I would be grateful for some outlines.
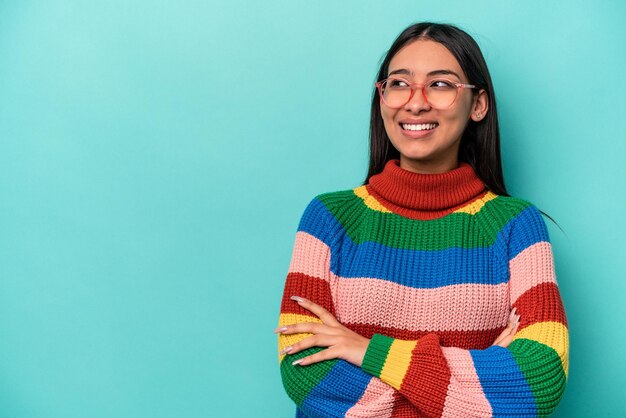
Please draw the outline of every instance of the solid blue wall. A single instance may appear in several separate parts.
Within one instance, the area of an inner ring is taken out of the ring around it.
[[[626,139],[624,95],[626,6],[620,1],[431,2],[297,1],[20,1],[0,2],[0,417],[291,417],[294,408],[281,387],[274,329],[298,220],[307,202],[317,193],[356,187],[366,175],[369,106],[376,69],[386,49],[404,27],[421,19],[455,23],[473,34],[483,49],[494,80],[501,118],[503,163],[510,194],[530,200],[558,221],[563,232],[547,219],[571,333],[571,362],[568,389],[555,417],[615,416],[626,407],[622,396],[625,362],[622,354],[625,280]]]

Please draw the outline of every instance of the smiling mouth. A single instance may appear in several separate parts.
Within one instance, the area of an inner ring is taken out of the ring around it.
[[[431,130],[435,128],[439,125],[438,123],[416,124],[399,123],[403,130],[412,131],[424,131]]]

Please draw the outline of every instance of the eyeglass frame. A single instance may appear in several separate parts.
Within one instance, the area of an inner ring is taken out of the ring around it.
[[[404,106],[411,101],[418,87],[420,87],[424,101],[432,107],[432,105],[426,97],[426,93],[425,88],[428,83],[411,83],[406,79],[398,77],[388,77],[373,84],[378,88],[377,89],[382,102],[387,106],[393,109],[398,109]],[[411,90],[409,97],[405,103],[397,107],[391,107],[385,102],[382,90],[382,85],[390,79],[401,80],[407,83]],[[459,83],[449,79],[443,78],[434,78],[428,82],[437,81],[444,81],[448,82],[456,87],[456,92],[454,100],[447,107],[439,108],[435,108],[441,110],[450,108],[455,102],[460,88],[468,88],[475,89],[479,87],[473,84]]]

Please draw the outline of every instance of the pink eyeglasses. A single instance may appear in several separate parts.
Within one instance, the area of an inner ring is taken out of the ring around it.
[[[412,99],[416,90],[421,89],[422,95],[425,101],[432,107],[436,109],[445,109],[451,107],[457,98],[459,89],[464,88],[475,89],[476,85],[460,83],[444,78],[438,78],[430,80],[423,84],[411,83],[405,79],[397,77],[391,77],[375,83],[384,104],[391,108],[398,108],[402,107]]]

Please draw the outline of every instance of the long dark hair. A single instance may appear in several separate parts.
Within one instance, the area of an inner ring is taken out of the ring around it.
[[[489,102],[487,116],[478,122],[470,120],[462,136],[458,156],[459,162],[466,162],[472,166],[477,174],[490,190],[497,195],[510,196],[506,189],[502,169],[500,146],[500,135],[495,94],[489,71],[482,53],[476,41],[467,33],[458,27],[448,24],[428,22],[421,22],[409,26],[397,37],[386,54],[381,64],[376,82],[387,78],[390,62],[397,52],[410,42],[419,39],[435,41],[447,48],[457,60],[471,84],[476,84],[475,94],[481,89],[486,90]],[[381,114],[379,91],[374,87],[370,118],[370,144],[368,173],[363,185],[367,184],[371,176],[382,171],[387,161],[401,158],[398,150],[392,145],[386,132]],[[556,223],[549,215],[539,211]]]

